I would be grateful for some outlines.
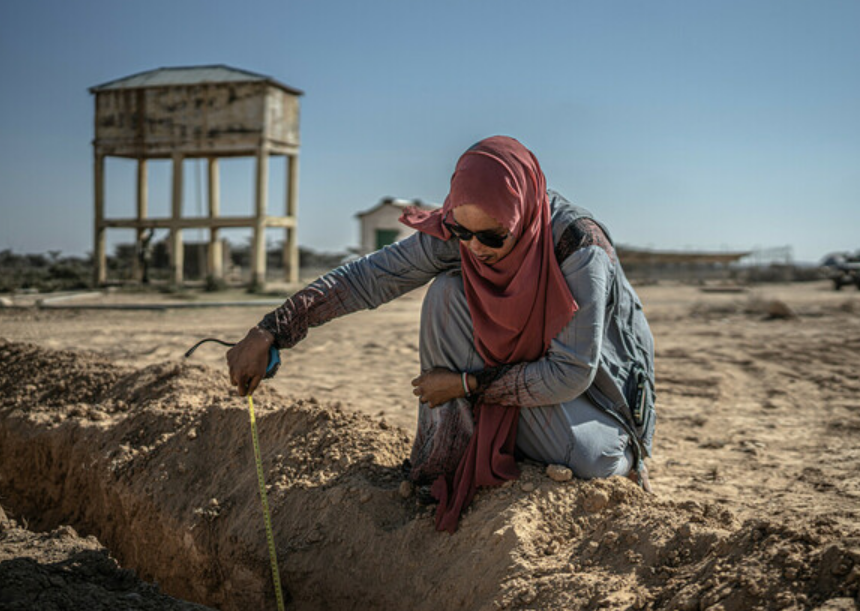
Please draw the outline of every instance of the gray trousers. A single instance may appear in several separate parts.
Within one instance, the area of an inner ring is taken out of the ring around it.
[[[595,405],[584,394],[566,403],[521,409],[518,426],[517,449],[526,457],[543,463],[567,465],[578,478],[586,479],[628,474],[634,464],[630,437],[615,420]],[[474,346],[472,323],[460,272],[450,272],[438,276],[428,289],[422,308],[419,350],[422,372],[439,366],[456,371],[478,371],[486,367]],[[470,403],[465,399],[456,399],[433,410],[419,402],[418,428],[411,458],[414,481],[430,481],[439,475],[453,473],[473,431]]]

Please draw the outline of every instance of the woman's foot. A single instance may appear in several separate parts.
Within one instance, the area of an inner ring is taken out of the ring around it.
[[[653,493],[652,486],[651,486],[647,468],[643,461],[639,470],[631,469],[627,476],[632,481],[642,487],[643,490],[648,493]]]
[[[416,499],[421,505],[425,505],[427,506],[437,504],[439,502],[431,493],[431,486],[427,485],[415,487],[415,493]]]

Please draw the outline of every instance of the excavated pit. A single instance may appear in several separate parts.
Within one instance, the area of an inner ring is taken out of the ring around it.
[[[334,406],[284,397],[264,387],[254,396],[282,582],[291,609],[624,609],[741,609],[814,608],[827,600],[856,598],[860,577],[860,542],[835,539],[822,530],[795,530],[762,519],[739,524],[730,511],[710,503],[677,503],[646,495],[626,480],[554,482],[536,465],[524,464],[520,481],[479,493],[454,536],[434,531],[432,511],[400,494],[400,465],[410,449],[408,433]],[[231,393],[222,373],[189,364],[164,363],[139,370],[117,367],[96,355],[45,350],[32,345],[0,342],[0,502],[18,526],[0,518],[0,576],[12,570],[42,570],[54,559],[39,547],[58,537],[94,536],[120,564],[173,598],[225,610],[275,608],[246,405]],[[13,544],[35,530],[26,554]]]

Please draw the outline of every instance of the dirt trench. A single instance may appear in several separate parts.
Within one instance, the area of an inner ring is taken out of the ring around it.
[[[168,364],[135,371],[118,368],[89,355],[44,352],[30,345],[3,346],[4,375],[3,424],[0,434],[0,485],[4,504],[36,530],[49,530],[67,524],[103,542],[120,562],[175,596],[224,609],[265,608],[273,594],[246,407],[201,366]],[[307,561],[308,549],[325,548],[318,521],[355,503],[368,515],[375,504],[373,497],[394,498],[400,481],[394,456],[402,456],[406,441],[403,432],[382,430],[377,423],[364,423],[366,430],[335,408],[307,403],[274,412],[267,404],[271,398],[264,389],[257,398],[258,421],[283,572],[287,575],[304,573],[316,562],[323,569],[338,567],[339,561]],[[293,578],[285,581],[298,609],[305,600],[320,597],[303,594]],[[338,433],[350,427],[349,436]]]
[[[281,574],[289,608],[298,610],[353,609],[706,609],[718,604],[723,610],[815,608],[829,601],[857,598],[860,581],[860,542],[814,527],[797,530],[761,519],[740,524],[729,510],[710,503],[665,500],[646,495],[625,479],[554,482],[536,465],[524,464],[521,480],[479,493],[454,536],[434,531],[432,511],[400,493],[400,464],[410,448],[406,432],[317,401],[286,398],[262,387],[255,399]],[[84,536],[94,535],[120,563],[171,596],[222,610],[275,608],[246,407],[230,393],[222,375],[196,365],[165,363],[138,370],[117,367],[95,355],[39,349],[31,344],[0,343],[0,500],[13,517],[44,533],[69,525]],[[10,531],[0,531],[0,550]]]

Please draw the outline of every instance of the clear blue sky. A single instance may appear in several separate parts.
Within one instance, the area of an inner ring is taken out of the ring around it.
[[[498,133],[515,136],[537,153],[551,185],[607,222],[617,242],[650,248],[737,250],[791,245],[796,260],[817,261],[829,251],[860,249],[860,3],[856,0],[616,0],[432,0],[226,2],[222,0],[120,1],[29,0],[0,2],[0,247],[22,252],[62,251],[77,254],[92,250],[92,171],[93,99],[87,88],[155,67],[223,64],[260,73],[307,92],[302,99],[299,243],[326,252],[358,245],[356,214],[388,195],[442,202],[457,155],[479,138]],[[226,165],[222,187],[225,213],[251,210],[253,167],[249,159]],[[108,214],[133,216],[133,162],[112,159],[108,164]],[[169,194],[168,167],[152,168],[152,212],[167,214]],[[201,198],[193,165],[186,187],[186,210],[199,209]],[[281,198],[278,187],[280,164],[273,168],[273,198]],[[110,232],[112,244],[131,235]]]

